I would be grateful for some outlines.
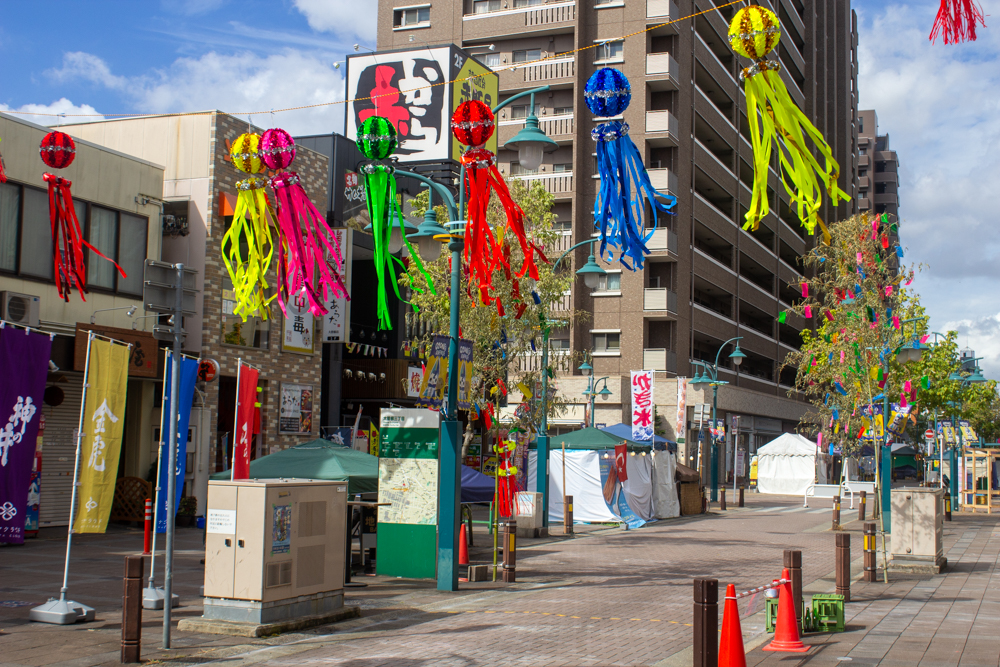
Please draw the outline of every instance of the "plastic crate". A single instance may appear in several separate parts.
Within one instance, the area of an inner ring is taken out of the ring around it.
[[[844,596],[835,594],[814,594],[811,602],[813,621],[816,632],[845,632],[844,607]]]
[[[778,606],[778,598],[765,598],[766,624],[766,632],[773,633],[775,629]]]

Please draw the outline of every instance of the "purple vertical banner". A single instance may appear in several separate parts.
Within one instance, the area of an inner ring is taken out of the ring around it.
[[[0,383],[0,543],[23,544],[28,491],[35,452],[42,404],[51,350],[51,339],[49,335],[7,327],[0,330],[0,369],[3,369],[4,381]]]

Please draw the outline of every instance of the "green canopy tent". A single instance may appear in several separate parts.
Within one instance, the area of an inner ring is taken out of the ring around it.
[[[652,449],[649,444],[641,443],[615,436],[597,428],[589,427],[551,438],[550,449],[561,449],[564,443],[567,450],[600,450],[613,449],[624,442],[629,452],[648,452]],[[534,442],[530,448],[535,449]]]
[[[343,481],[348,481],[348,494],[378,492],[378,458],[367,453],[354,450],[320,438],[251,461],[249,475],[250,479],[292,478]],[[215,480],[230,479],[231,471],[224,471],[210,476]]]

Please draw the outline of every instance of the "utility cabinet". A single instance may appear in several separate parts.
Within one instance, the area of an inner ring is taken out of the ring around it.
[[[268,623],[334,612],[343,606],[347,500],[347,482],[292,479],[262,479],[230,481],[210,481],[208,492],[204,594],[204,618],[244,622]]]
[[[921,487],[891,489],[891,514],[892,518],[891,547],[892,560],[889,571],[921,573],[938,573],[947,562],[943,552],[942,538],[944,507],[944,490],[939,488]]]

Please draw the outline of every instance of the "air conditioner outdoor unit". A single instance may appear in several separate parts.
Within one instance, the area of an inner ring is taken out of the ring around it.
[[[0,319],[17,324],[36,327],[39,325],[40,297],[7,291],[1,291],[0,296]]]

